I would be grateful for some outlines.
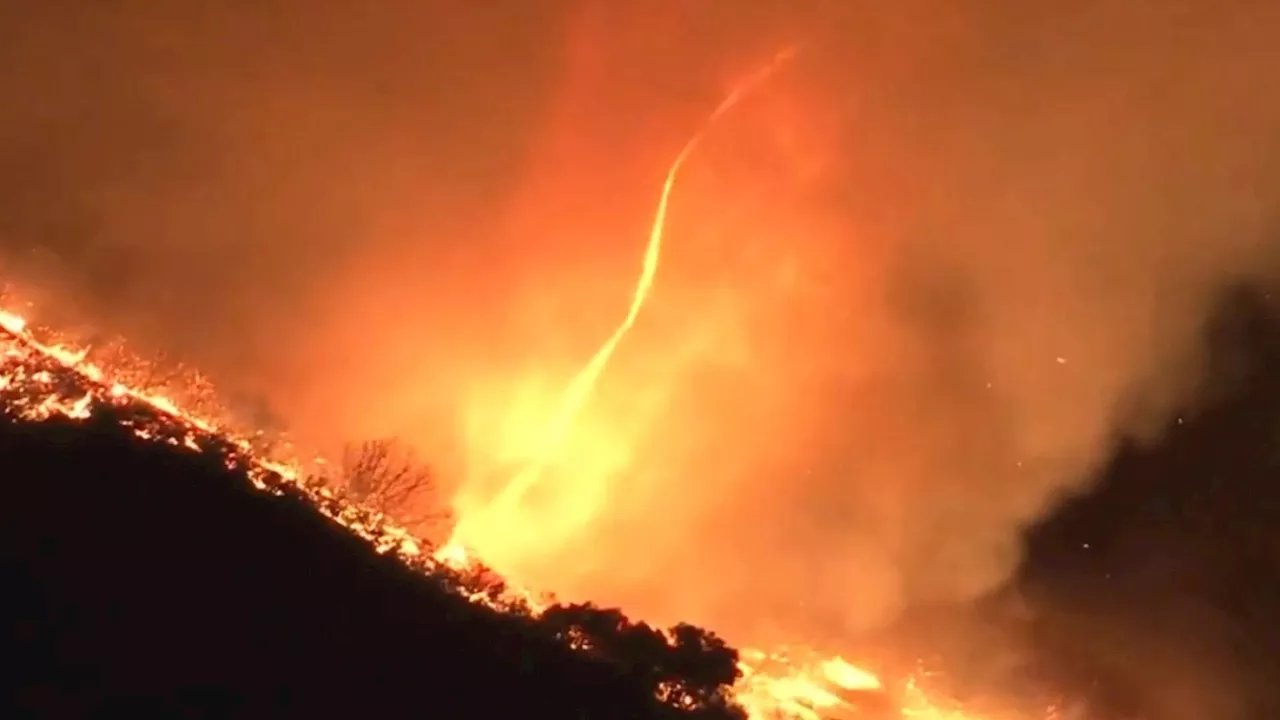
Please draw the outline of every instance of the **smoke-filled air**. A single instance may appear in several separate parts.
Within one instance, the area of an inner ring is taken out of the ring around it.
[[[1199,382],[1197,331],[1216,294],[1233,281],[1272,269],[1280,204],[1280,5],[1273,3],[1016,2],[746,3],[701,1],[288,3],[276,0],[235,8],[225,3],[6,3],[0,17],[0,262],[38,294],[41,314],[124,336],[205,370],[252,422],[286,428],[301,442],[329,451],[353,438],[398,436],[433,463],[458,522],[455,541],[522,585],[623,607],[641,617],[704,623],[746,643],[856,636],[886,626],[910,607],[974,600],[1002,587],[1020,563],[1020,530],[1087,482],[1120,435],[1147,436]]]

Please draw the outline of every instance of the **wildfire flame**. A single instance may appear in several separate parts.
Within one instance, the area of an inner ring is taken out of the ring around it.
[[[561,450],[579,415],[590,399],[599,379],[618,346],[633,326],[651,291],[659,265],[669,204],[677,179],[683,166],[718,119],[730,111],[752,92],[764,84],[795,56],[795,48],[787,48],[776,54],[772,61],[733,87],[723,100],[708,116],[701,127],[684,145],[674,158],[664,178],[644,252],[641,271],[626,314],[620,323],[581,370],[573,377],[561,395],[557,406],[547,422],[534,456],[497,494],[487,507],[462,517],[448,546],[467,545],[480,530],[475,526],[483,523],[498,524],[504,516],[539,480],[547,466]]]
[[[57,417],[82,421],[105,409],[118,410],[122,424],[140,439],[165,443],[196,453],[222,452],[230,469],[243,469],[256,488],[276,494],[290,493],[306,499],[316,510],[371,544],[376,553],[393,555],[409,566],[425,573],[473,571],[482,565],[455,542],[429,554],[423,552],[424,544],[384,515],[353,503],[316,484],[307,482],[303,463],[295,458],[271,458],[256,448],[253,433],[237,429],[232,422],[186,410],[172,397],[126,383],[129,368],[91,362],[89,348],[38,338],[22,315],[0,308],[0,415],[36,422]],[[771,652],[741,650],[741,677],[731,694],[753,720],[820,720],[824,718],[896,717],[923,720],[987,720],[932,698],[920,678],[911,678],[899,688],[891,688],[873,673],[837,657],[821,657],[803,649]],[[502,611],[517,601],[538,614],[547,606],[527,591],[508,586],[500,596],[459,586],[472,601]],[[1043,717],[1050,720],[1058,715],[1052,708]]]
[[[170,393],[133,382],[136,358],[125,357],[108,362],[90,360],[90,349],[33,332],[24,316],[0,307],[0,415],[38,422],[56,417],[85,421],[104,408],[118,410],[122,424],[140,439],[165,443],[197,453],[221,452],[229,469],[243,469],[256,488],[277,494],[291,493],[306,499],[325,516],[369,542],[378,554],[391,554],[423,573],[473,573],[485,566],[468,551],[476,518],[493,518],[520,501],[559,452],[614,353],[635,322],[653,287],[660,259],[669,203],[680,171],[716,121],[769,79],[796,54],[791,48],[778,53],[771,62],[734,87],[675,156],[662,184],[637,283],[624,319],[567,386],[547,423],[535,455],[481,511],[463,517],[447,544],[424,554],[424,544],[383,514],[360,506],[309,480],[309,467],[296,457],[266,452],[256,440],[258,434],[205,409],[203,403],[179,403]],[[936,703],[919,676],[890,687],[875,674],[838,656],[824,657],[807,649],[764,651],[747,649],[740,652],[741,677],[730,693],[753,720],[822,720],[826,718],[911,718],[921,720],[983,720],[952,703]],[[527,591],[504,584],[500,593],[458,585],[471,601],[502,611],[517,603],[539,615],[548,605]],[[1056,709],[1050,708],[1043,718],[1058,718]]]

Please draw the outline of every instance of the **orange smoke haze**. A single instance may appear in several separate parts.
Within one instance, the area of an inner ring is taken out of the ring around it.
[[[283,422],[317,445],[394,433],[433,457],[464,521],[528,463],[567,383],[626,315],[666,168],[733,84],[785,44],[804,45],[794,64],[711,129],[675,184],[654,290],[564,443],[504,533],[469,538],[480,555],[525,585],[624,607],[655,620],[689,619],[756,643],[803,634],[871,631],[913,604],[970,600],[1004,583],[1019,561],[1019,529],[1085,482],[1117,432],[1143,432],[1196,381],[1194,332],[1213,294],[1227,282],[1270,266],[1280,187],[1280,51],[1272,41],[1280,10],[1259,1],[1215,10],[1136,3],[1059,4],[910,2],[883,9],[834,2],[788,5],[664,1],[575,3],[386,3],[357,17],[347,2],[265,3],[240,12],[212,2],[110,15],[15,2],[0,27],[24,27],[22,39],[0,43],[0,90],[22,101],[0,108],[5,193],[0,228],[7,265],[92,321],[184,356],[236,393],[265,397]]]

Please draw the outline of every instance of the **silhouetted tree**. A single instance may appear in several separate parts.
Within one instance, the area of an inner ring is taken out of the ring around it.
[[[688,624],[680,624],[670,630],[670,640],[660,631],[644,623],[632,623],[617,609],[602,609],[589,604],[555,605],[544,612],[541,619],[560,639],[588,652],[620,665],[631,675],[641,680],[661,699],[689,715],[709,713],[722,717],[725,712],[741,713],[729,700],[728,690],[740,675],[737,652],[712,633]]]
[[[448,519],[450,514],[432,501],[436,488],[433,475],[429,468],[418,461],[412,451],[389,439],[367,441],[344,448],[339,483],[350,498],[370,508],[386,514],[407,527],[420,530]]]
[[[712,632],[686,623],[681,623],[671,629],[672,643],[670,656],[674,672],[692,689],[707,688],[719,688],[732,685],[740,676],[738,653]],[[705,701],[710,698],[701,698]]]

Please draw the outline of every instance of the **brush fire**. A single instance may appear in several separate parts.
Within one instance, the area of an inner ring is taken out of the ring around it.
[[[508,17],[484,3],[402,3],[352,22],[339,2],[284,22],[274,9],[148,13],[69,15],[32,2],[4,82],[19,103],[5,109],[8,186],[0,274],[30,297],[0,295],[0,416],[19,422],[118,423],[141,440],[212,459],[262,492],[296,498],[386,555],[494,610],[552,614],[556,597],[626,609],[649,622],[714,628],[740,649],[733,697],[753,719],[1077,720],[1102,714],[1103,685],[1144,685],[1148,677],[1098,679],[1122,661],[1145,666],[1149,653],[1054,616],[1055,590],[1038,591],[1022,572],[1040,566],[1028,532],[1104,478],[1120,442],[1153,443],[1209,388],[1202,330],[1224,292],[1243,280],[1275,281],[1280,164],[1276,3],[1090,3],[1069,12],[1015,3],[802,4],[668,4],[608,2]],[[352,492],[343,442],[388,437],[430,463],[433,498]],[[1174,717],[1229,717],[1176,698]],[[209,375],[143,359],[161,348]],[[415,518],[438,511],[451,518],[426,530]],[[1054,701],[1056,679],[1073,687],[1070,703]]]
[[[255,433],[237,429],[234,422],[215,413],[207,415],[185,410],[180,388],[165,392],[128,384],[125,378],[136,377],[146,368],[142,360],[117,367],[95,363],[92,351],[31,328],[22,314],[0,309],[0,408],[6,416],[30,422],[57,418],[86,421],[103,408],[113,408],[139,439],[167,444],[197,453],[220,452],[230,469],[242,470],[261,491],[299,494],[308,499],[317,511],[369,542],[377,553],[394,555],[421,572],[466,572],[480,566],[457,542],[434,549],[381,513],[359,506],[320,484],[307,481],[315,465],[278,450],[273,454],[260,450]],[[779,719],[818,720],[825,718],[898,717],[925,720],[997,720],[967,713],[963,708],[931,694],[926,673],[890,683],[838,656],[821,656],[811,650],[790,648],[769,652],[749,648],[740,652],[740,677],[731,696],[755,720]],[[502,610],[518,600],[537,613],[544,608],[534,595],[517,588],[507,588],[501,597],[473,590],[471,600]],[[1043,718],[1060,717],[1052,707]],[[207,397],[199,403],[209,408]]]
[[[34,422],[56,417],[84,421],[103,408],[112,408],[137,437],[199,453],[220,453],[229,469],[243,471],[256,487],[267,492],[301,494],[319,512],[369,542],[378,553],[394,555],[423,572],[469,574],[487,566],[476,560],[475,550],[502,544],[502,535],[513,521],[511,514],[558,456],[615,352],[644,307],[658,271],[668,206],[682,167],[714,125],[782,70],[795,54],[790,48],[731,90],[674,158],[662,183],[640,275],[624,319],[565,388],[550,416],[544,419],[535,454],[480,510],[460,517],[449,540],[438,547],[420,539],[377,510],[365,507],[314,479],[326,473],[323,459],[301,459],[289,447],[264,442],[262,433],[248,430],[221,410],[198,376],[160,388],[147,380],[151,367],[125,352],[106,353],[65,339],[46,329],[34,330],[19,311],[0,308],[0,407],[8,417]],[[926,671],[889,680],[835,655],[796,647],[770,650],[740,650],[740,676],[731,696],[754,720],[895,717],[929,720],[992,720],[991,716],[972,714],[958,703],[936,695]],[[501,610],[516,602],[538,614],[548,607],[534,595],[504,583],[502,593],[469,590],[464,582],[458,587],[474,601]],[[1064,717],[1051,706],[1039,718]]]

